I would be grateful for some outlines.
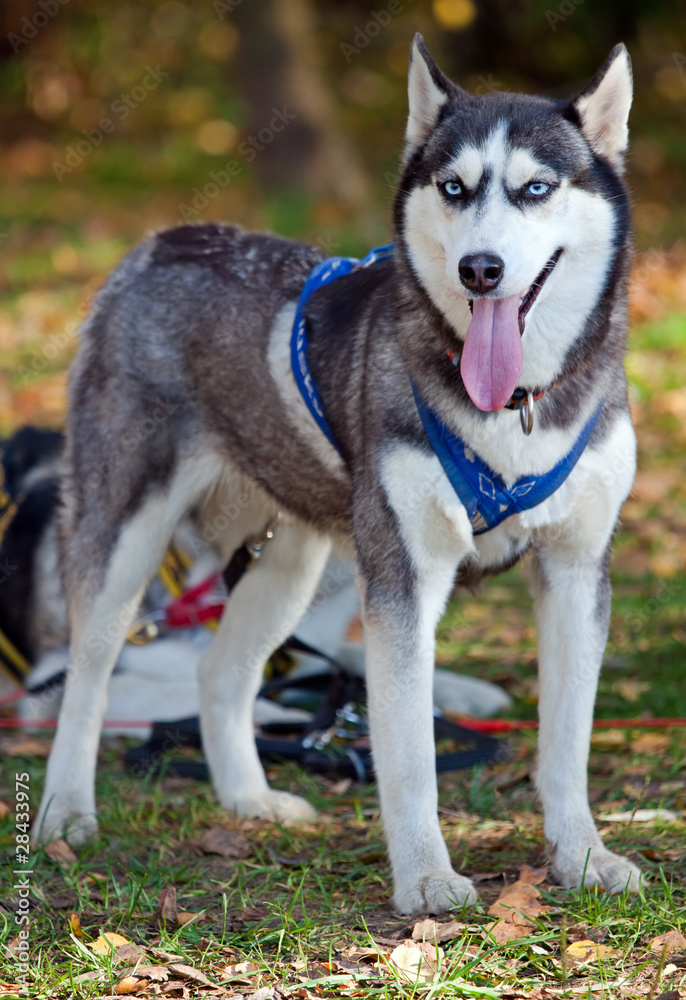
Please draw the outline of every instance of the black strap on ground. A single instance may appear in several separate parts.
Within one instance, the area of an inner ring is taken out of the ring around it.
[[[317,696],[318,706],[307,725],[279,724],[268,727],[274,735],[256,736],[258,755],[264,764],[293,760],[308,770],[364,782],[374,780],[373,761],[368,739],[361,732],[359,739],[333,739],[327,742],[317,738],[335,725],[344,706],[366,704],[366,691],[363,679],[350,674],[331,656],[292,636],[280,647],[289,652],[304,653],[329,663],[331,670],[297,678],[283,677],[267,682],[260,691],[260,697],[269,697],[286,690],[300,690]],[[208,768],[204,761],[174,760],[169,754],[180,747],[202,749],[199,721],[196,716],[174,722],[154,723],[149,742],[126,752],[124,759],[126,770],[141,774],[159,774],[209,780]],[[506,760],[511,756],[509,744],[488,734],[478,732],[440,717],[435,719],[435,738],[451,740],[463,749],[437,755],[436,770],[440,773]],[[222,574],[229,595],[255,558],[245,544],[235,552]],[[293,735],[290,739],[275,738],[284,729]]]
[[[265,686],[261,693],[295,687],[312,690],[313,684],[328,683],[329,687],[321,709],[307,726],[288,726],[294,738],[255,737],[260,758],[264,764],[292,761],[310,771],[340,778],[348,777],[361,782],[374,780],[373,759],[367,740],[361,739],[348,746],[347,741],[333,741],[322,746],[312,745],[308,737],[327,728],[341,706],[349,702],[351,693],[364,696],[364,684],[359,678],[336,674],[324,673],[291,681],[281,679]],[[206,781],[209,777],[206,762],[174,759],[169,755],[182,747],[202,749],[199,721],[197,716],[173,722],[155,723],[149,742],[126,752],[124,760],[126,769],[134,773],[185,777]],[[438,717],[434,726],[436,740],[451,740],[462,748],[436,755],[436,771],[441,773],[509,760],[512,752],[507,742]]]

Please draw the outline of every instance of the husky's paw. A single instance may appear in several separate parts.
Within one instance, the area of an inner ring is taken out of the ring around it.
[[[627,889],[634,892],[647,882],[646,877],[634,863],[598,845],[583,853],[577,851],[570,855],[561,855],[558,851],[553,864],[553,870],[561,884],[569,888],[580,888],[583,882],[585,887],[598,886],[612,893],[618,894]]]
[[[96,816],[92,813],[81,813],[74,810],[60,810],[55,807],[51,806],[47,813],[41,809],[32,827],[31,838],[34,844],[47,844],[56,839],[63,838],[73,847],[80,847],[98,834],[98,824]]]
[[[456,873],[452,870],[425,874],[414,882],[405,886],[397,886],[394,893],[393,901],[395,909],[401,914],[422,913],[441,913],[475,903],[479,896],[472,882],[467,878]]]
[[[317,816],[317,812],[311,804],[304,799],[286,792],[270,789],[254,799],[240,799],[234,803],[233,810],[236,815],[244,817],[253,817],[282,822],[294,822],[312,820]]]

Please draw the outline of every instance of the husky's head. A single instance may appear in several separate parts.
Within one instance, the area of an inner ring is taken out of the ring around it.
[[[558,377],[578,343],[598,332],[609,311],[607,290],[629,232],[628,202],[621,176],[628,135],[627,122],[632,96],[631,67],[626,47],[618,45],[585,90],[569,102],[503,92],[474,97],[448,80],[433,61],[420,35],[412,47],[409,77],[409,110],[403,175],[395,205],[396,230],[416,280],[462,342],[461,374],[470,397],[481,410],[502,409],[516,387],[545,387]]]

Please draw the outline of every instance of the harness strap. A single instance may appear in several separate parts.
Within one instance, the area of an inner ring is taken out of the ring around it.
[[[366,267],[389,258],[393,256],[393,243],[374,249],[362,260],[356,258],[334,257],[324,260],[313,269],[307,280],[299,298],[294,319],[291,341],[291,364],[294,377],[303,398],[312,416],[325,436],[336,450],[340,450],[328,425],[311,373],[307,357],[308,341],[307,325],[304,315],[305,305],[314,292],[338,278],[346,275],[358,268]]]
[[[441,421],[425,402],[413,383],[412,388],[420,417],[429,442],[453,488],[466,509],[475,535],[481,534],[496,527],[510,516],[531,509],[550,497],[565,481],[579,460],[601,415],[604,403],[600,404],[585,425],[571,450],[549,471],[539,476],[524,476],[508,488],[500,475],[492,470],[485,462]]]

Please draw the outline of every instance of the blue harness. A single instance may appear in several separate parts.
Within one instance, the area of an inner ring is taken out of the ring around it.
[[[600,418],[603,408],[602,401],[585,425],[571,450],[548,472],[538,476],[524,476],[508,488],[500,475],[492,470],[484,461],[442,422],[421,397],[416,387],[412,382],[415,403],[428,440],[456,494],[466,509],[475,535],[491,530],[511,516],[537,506],[553,494],[565,481],[579,460]],[[291,362],[295,381],[310,412],[323,433],[336,450],[341,453],[329,427],[309,367],[307,357],[308,339],[304,308],[311,295],[320,288],[360,267],[365,267],[393,256],[393,248],[391,244],[373,250],[361,261],[355,258],[332,257],[318,264],[310,274],[298,301],[291,338]]]

